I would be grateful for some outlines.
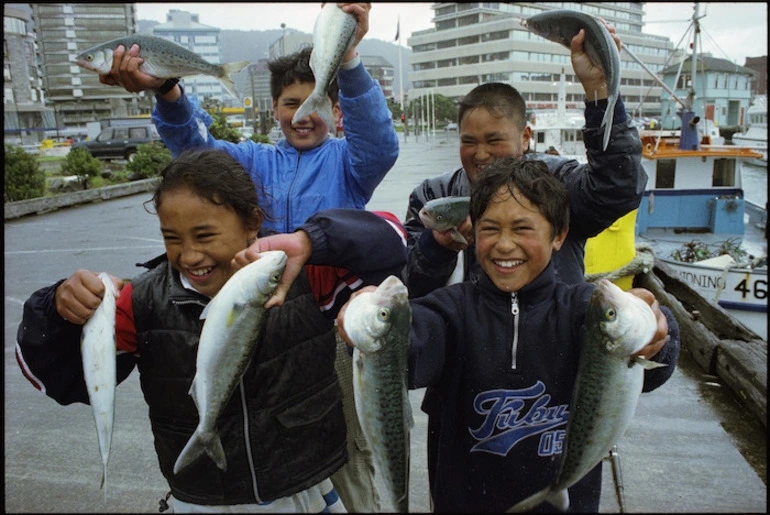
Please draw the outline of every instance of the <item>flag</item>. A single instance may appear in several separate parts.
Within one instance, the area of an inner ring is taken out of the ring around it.
[[[400,15],[397,22],[397,30],[396,35],[394,40],[397,41],[399,41],[400,33]]]

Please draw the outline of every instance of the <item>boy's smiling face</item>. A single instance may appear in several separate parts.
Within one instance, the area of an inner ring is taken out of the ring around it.
[[[296,82],[284,87],[278,99],[273,102],[274,113],[289,144],[301,151],[313,149],[321,144],[327,138],[330,129],[316,112],[300,120],[296,124],[292,124],[292,118],[297,110],[310,95],[315,87],[315,83],[309,82],[302,83]]]
[[[513,197],[507,187],[503,185],[491,199],[483,214],[475,223],[475,232],[476,250],[479,263],[498,289],[509,293],[517,291],[537,277],[547,267],[553,252],[561,247],[567,234],[567,230],[553,238],[553,226],[532,203],[515,188]]]
[[[164,192],[157,210],[167,255],[172,266],[184,276],[202,294],[213,297],[232,275],[231,261],[236,253],[247,247],[248,243],[256,237],[256,230],[249,230],[233,209],[212,203],[187,188],[183,187]]]

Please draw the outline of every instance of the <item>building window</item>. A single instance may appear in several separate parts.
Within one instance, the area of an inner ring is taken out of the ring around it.
[[[675,178],[676,161],[672,159],[662,159],[657,161],[656,176],[655,187],[661,189],[670,189],[674,188]]]
[[[735,159],[715,159],[714,163],[714,167],[712,175],[712,187],[735,187]]]

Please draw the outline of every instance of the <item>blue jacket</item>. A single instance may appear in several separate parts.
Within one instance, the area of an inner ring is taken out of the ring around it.
[[[471,275],[471,280],[438,289],[425,296],[411,300],[412,326],[409,359],[409,388],[431,387],[441,398],[438,408],[429,412],[429,426],[438,418],[442,430],[428,435],[428,447],[437,449],[432,492],[435,512],[503,512],[516,503],[548,485],[557,474],[583,340],[585,315],[594,285],[586,283],[570,285],[555,280],[555,267],[552,262],[541,275],[514,295],[500,291],[483,272]],[[645,371],[644,391],[650,391],[665,382],[674,371],[680,347],[678,324],[666,307],[661,309],[668,319],[670,339],[653,360],[669,366]],[[589,474],[570,489],[570,511],[598,512],[601,487],[601,467],[600,463]],[[514,301],[520,309],[517,315],[512,310]],[[553,507],[541,505],[538,510]]]
[[[225,150],[243,165],[257,186],[260,204],[270,216],[263,223],[263,228],[283,233],[291,232],[319,210],[331,208],[365,208],[375,189],[396,161],[399,149],[397,136],[385,98],[379,85],[361,64],[351,70],[339,70],[338,77],[340,92],[340,106],[344,116],[345,138],[328,138],[319,146],[308,151],[299,152],[282,138],[275,146],[248,141],[237,144],[214,139],[206,128],[212,123],[211,117],[196,101],[184,95],[175,102],[167,102],[158,98],[152,118],[164,142],[175,157],[185,150],[198,147],[211,147]]]

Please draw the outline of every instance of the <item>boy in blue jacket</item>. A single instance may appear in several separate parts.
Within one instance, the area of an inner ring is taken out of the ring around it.
[[[482,171],[472,190],[470,208],[479,268],[468,281],[437,289],[428,295],[410,300],[412,319],[408,368],[409,388],[435,387],[443,399],[440,409],[428,414],[440,418],[441,432],[428,435],[437,450],[432,501],[435,512],[502,512],[548,485],[558,472],[560,447],[545,443],[563,441],[585,331],[584,322],[593,284],[566,284],[556,279],[551,255],[563,245],[570,225],[567,190],[542,161],[503,158]],[[645,371],[644,392],[657,388],[673,374],[679,351],[678,325],[668,309],[661,308],[650,292],[641,288],[629,290],[650,304],[658,322],[655,336],[638,354],[667,366]],[[601,463],[569,490],[571,512],[598,512],[601,487]],[[336,320],[344,339],[344,306]],[[536,510],[554,509],[545,503]],[[490,399],[503,409],[494,411]]]
[[[263,214],[250,178],[237,161],[223,151],[207,150],[185,152],[165,168],[151,203],[158,215],[166,253],[144,264],[149,270],[128,282],[112,277],[118,289],[116,325],[117,381],[122,382],[137,366],[150,420],[159,465],[173,495],[175,513],[235,507],[254,512],[318,512],[344,509],[329,478],[347,461],[346,430],[335,366],[335,339],[334,316],[351,292],[364,284],[376,284],[402,268],[405,262],[404,236],[394,216],[350,209],[330,209],[315,214],[294,233],[266,235],[260,231]],[[300,278],[269,301],[264,331],[241,381],[218,419],[217,427],[226,455],[227,470],[221,470],[205,454],[175,474],[173,465],[198,424],[198,412],[189,391],[195,373],[198,342],[209,301],[248,258],[245,249],[256,240],[261,247],[284,250],[289,259],[285,273]],[[79,269],[70,277],[35,292],[24,304],[24,315],[18,331],[17,361],[29,382],[62,405],[88,402],[80,349],[81,328],[100,304],[105,288],[94,272]]]

